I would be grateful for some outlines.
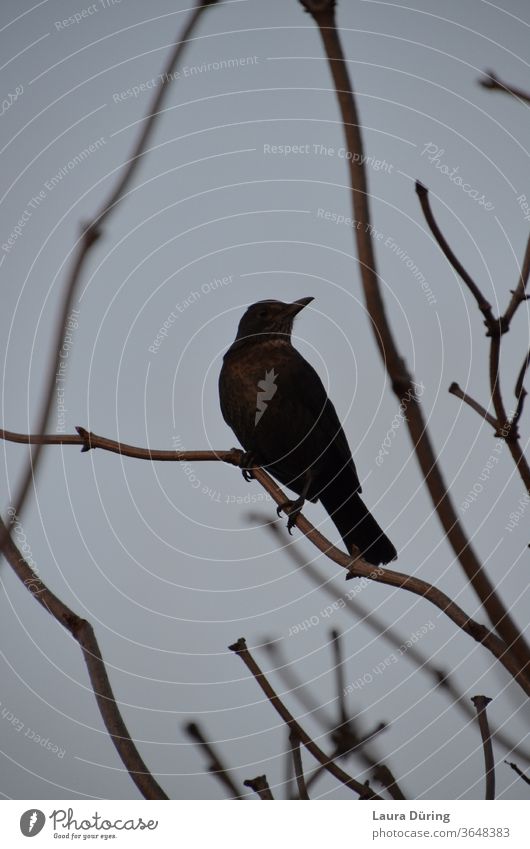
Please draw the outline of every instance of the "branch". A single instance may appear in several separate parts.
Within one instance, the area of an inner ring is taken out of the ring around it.
[[[496,432],[496,435],[500,435],[501,426],[495,417],[490,414],[480,403],[476,401],[463,391],[457,383],[453,382],[450,386],[448,392],[452,394],[460,399],[474,410],[493,427]]]
[[[270,642],[264,644],[264,648],[268,651],[276,664],[276,671],[289,691],[294,694],[305,708],[318,720],[320,724],[330,736],[334,747],[331,757],[334,761],[352,755],[358,755],[363,763],[370,769],[374,770],[374,777],[383,784],[394,798],[401,799],[405,798],[398,786],[390,770],[382,764],[365,749],[366,744],[389,726],[382,721],[371,731],[363,735],[357,731],[356,724],[348,715],[342,723],[338,725],[310,700],[304,690],[304,685],[297,677],[289,666],[277,643]],[[325,769],[320,766],[307,781],[308,788],[318,779]]]
[[[348,571],[348,577],[364,577],[379,583],[402,588],[427,599],[441,610],[460,628],[478,642],[486,646],[512,675],[528,695],[530,695],[530,681],[501,639],[483,625],[472,619],[442,591],[422,580],[402,573],[369,564],[359,555],[353,558],[333,545],[301,514],[295,517],[295,525],[326,557]],[[246,456],[242,450],[234,448],[227,451],[206,450],[177,452],[142,449],[97,436],[80,428],[82,435],[76,437],[71,435],[67,444],[80,444],[89,448],[102,447],[112,452],[146,460],[158,459],[169,461],[221,461],[240,466]],[[285,505],[288,499],[276,482],[261,468],[255,467],[251,469],[253,476],[271,496],[278,506]],[[55,445],[57,439],[65,440],[66,436],[37,436],[13,434],[18,442],[31,442],[34,438],[45,443],[51,439]],[[0,430],[0,437],[11,432]]]
[[[530,778],[526,776],[524,772],[513,762],[509,762],[505,760],[504,763],[506,764],[513,770],[522,778],[524,782],[530,785]]]
[[[198,724],[194,722],[191,722],[184,727],[186,732],[198,745],[210,762],[207,768],[208,772],[214,775],[223,785],[228,792],[231,798],[241,800],[241,794],[227,769],[222,763],[219,757],[211,745],[206,739]]]
[[[501,636],[520,673],[530,662],[530,650],[497,593],[465,534],[453,505],[433,448],[419,401],[415,394],[412,379],[398,350],[390,327],[380,289],[371,237],[372,233],[362,139],[356,105],[341,44],[336,27],[333,2],[301,0],[306,9],[311,12],[319,29],[329,63],[341,112],[346,142],[352,192],[353,218],[361,224],[354,229],[365,300],[376,342],[396,396],[400,401],[409,393],[406,422],[431,498],[448,540],[461,564],[471,585],[480,599],[491,622]]]
[[[142,794],[147,799],[169,799],[148,770],[135,745],[123,720],[116,702],[97,640],[89,622],[79,617],[56,596],[48,588],[30,567],[12,540],[2,520],[0,518],[0,530],[5,533],[6,543],[3,553],[15,573],[33,596],[56,621],[67,629],[80,646],[87,668],[90,680],[101,716],[113,743],[128,773]]]
[[[425,217],[436,240],[449,261],[464,281],[476,299],[479,308],[483,314],[488,336],[491,338],[489,362],[489,376],[491,397],[495,412],[495,419],[487,414],[482,406],[468,397],[462,398],[495,428],[496,436],[504,439],[508,445],[514,461],[528,492],[530,492],[530,467],[520,446],[517,425],[524,402],[524,394],[518,398],[520,408],[510,421],[505,408],[500,387],[500,364],[501,336],[509,330],[511,320],[519,304],[526,299],[525,289],[530,271],[530,237],[527,245],[517,288],[513,291],[511,300],[504,315],[496,318],[477,285],[466,271],[453,253],[435,220],[430,205],[428,191],[421,183],[417,182],[416,188]],[[519,641],[515,640],[515,645],[522,661],[526,663],[524,650],[529,653],[521,633]]]
[[[345,686],[343,671],[343,662],[341,641],[341,636],[338,631],[332,630],[332,644],[335,656],[335,668],[337,676],[337,684],[339,707],[340,729],[346,737],[347,735],[349,722],[344,698]],[[361,753],[365,762],[372,768],[374,779],[387,789],[394,800],[405,800],[405,796],[401,790],[392,772],[385,764],[381,763],[373,758],[366,751]],[[346,735],[342,729],[346,731]]]
[[[373,800],[381,800],[381,798],[349,775],[323,752],[299,724],[281,701],[248,650],[244,638],[240,638],[237,642],[229,646],[230,650],[234,652],[241,658],[256,680],[267,698],[286,724],[291,732],[295,732],[299,740],[323,767],[338,780],[359,794],[360,798],[369,798]]]
[[[474,297],[480,310],[484,317],[484,322],[488,330],[488,335],[497,330],[498,322],[493,315],[491,305],[484,296],[480,289],[453,252],[438,225],[435,219],[431,209],[428,189],[421,182],[416,181],[416,191],[427,223],[435,240],[454,269],[466,285]]]
[[[218,0],[199,0],[184,29],[180,41],[176,42],[164,70],[161,83],[155,94],[147,112],[145,125],[121,176],[116,186],[91,223],[83,225],[76,252],[66,283],[59,311],[59,317],[53,338],[53,352],[46,375],[43,402],[37,418],[37,430],[39,434],[46,431],[49,421],[54,396],[55,384],[66,327],[78,285],[91,248],[101,235],[103,223],[117,207],[133,177],[155,126],[164,99],[175,68],[182,57],[192,33],[205,9]],[[14,515],[20,516],[27,498],[30,485],[36,474],[40,460],[43,443],[35,443],[37,447],[31,453],[31,457],[13,499]],[[0,534],[0,554],[7,543],[6,536],[9,530],[5,529]]]
[[[269,787],[265,774],[252,779],[244,780],[244,785],[250,788],[259,795],[261,800],[275,800]]]
[[[525,252],[518,283],[516,289],[512,291],[512,297],[504,314],[502,320],[504,325],[508,328],[515,313],[520,304],[528,300],[528,296],[526,290],[530,273],[530,234],[526,246]]]
[[[511,425],[517,429],[518,423],[522,414],[525,400],[528,394],[524,386],[524,379],[530,363],[530,350],[529,350],[521,367],[515,387],[514,392],[517,402],[516,410]]]
[[[479,80],[479,84],[484,88],[490,90],[496,90],[501,91],[530,104],[530,94],[524,90],[508,84],[500,80],[493,71],[488,70],[484,72],[484,76]]]
[[[431,676],[435,685],[444,691],[451,702],[463,712],[467,718],[473,720],[476,715],[469,702],[458,689],[452,680],[450,672],[434,666],[430,658],[414,645],[410,645],[404,657],[416,664],[419,670]],[[400,649],[403,644],[403,637],[392,627],[374,613],[366,609],[355,597],[343,596],[346,607],[355,617],[365,624],[380,638],[394,648]],[[295,546],[290,545],[285,550],[299,568],[304,570],[305,575],[334,602],[338,601],[336,591],[306,560]],[[276,666],[283,666],[279,671],[290,690],[295,691],[298,698],[303,699],[298,691],[301,685],[287,668],[287,661],[281,656],[279,643],[269,643],[264,646],[276,655]],[[514,753],[530,763],[530,753],[508,738],[502,730],[494,730],[493,735],[496,742],[504,747],[510,753]],[[277,521],[266,524],[267,529],[278,541],[287,542],[286,530],[280,528]],[[330,721],[321,719],[321,709],[309,704],[308,709],[318,717],[323,725],[331,725]],[[384,722],[376,731],[386,728]],[[252,513],[255,522],[260,516]],[[307,697],[303,700],[307,705]]]
[[[471,698],[471,700],[475,706],[477,713],[483,744],[486,776],[486,785],[485,800],[493,800],[495,797],[495,772],[491,736],[488,723],[486,708],[491,699],[485,696],[480,695]]]
[[[295,730],[291,729],[289,735],[295,775],[298,787],[299,797],[302,800],[309,800],[309,797],[303,771],[303,767],[300,748],[300,740]]]

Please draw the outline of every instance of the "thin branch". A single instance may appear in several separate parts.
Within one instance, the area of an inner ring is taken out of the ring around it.
[[[530,103],[530,93],[524,90],[504,82],[499,79],[493,71],[489,70],[484,72],[484,76],[479,79],[479,84],[484,88],[490,90],[496,90],[501,91],[527,103]]]
[[[515,625],[468,540],[453,505],[433,448],[419,401],[415,394],[412,379],[394,341],[380,289],[371,235],[374,231],[371,222],[363,145],[357,108],[341,43],[336,26],[333,1],[300,0],[313,16],[318,27],[329,63],[341,112],[348,153],[348,163],[352,193],[353,218],[360,224],[354,230],[365,300],[376,342],[396,396],[400,401],[408,394],[409,399],[406,421],[419,463],[435,508],[447,537],[471,584],[484,606],[489,618],[501,637],[520,673],[530,664],[530,651],[519,629]]]
[[[334,656],[334,668],[336,676],[337,697],[339,713],[339,723],[342,727],[348,720],[348,714],[346,708],[344,692],[345,691],[344,668],[344,664],[341,640],[341,635],[338,630],[334,629],[331,632],[332,649]]]
[[[289,737],[294,767],[294,771],[298,788],[298,791],[300,800],[309,800],[309,797],[303,771],[303,767],[300,746],[300,739],[295,730],[291,728],[290,730]]]
[[[15,573],[33,596],[56,621],[68,630],[81,648],[93,690],[101,716],[113,743],[128,773],[142,794],[147,799],[167,799],[168,797],[146,767],[129,733],[121,715],[109,680],[99,646],[92,627],[89,622],[79,617],[54,594],[47,587],[31,568],[16,546],[8,533],[6,533],[6,543],[3,553]],[[4,522],[0,519],[0,530],[7,531]]]
[[[476,708],[483,744],[485,765],[486,783],[485,800],[493,800],[495,797],[495,772],[491,734],[489,728],[486,709],[487,705],[491,702],[490,698],[479,694],[471,699]]]
[[[378,759],[372,756],[365,748],[366,744],[388,727],[387,723],[381,722],[371,731],[363,735],[357,731],[356,724],[348,715],[345,721],[338,725],[310,700],[305,692],[304,685],[288,665],[280,650],[279,644],[266,642],[265,647],[275,660],[276,664],[275,672],[280,676],[284,684],[289,690],[319,722],[322,727],[329,734],[334,747],[331,757],[336,760],[354,755],[358,755],[363,763],[370,769],[377,770],[380,765]],[[383,772],[379,771],[376,777],[392,793],[396,787],[395,792],[399,794],[395,798],[405,798],[396,783],[395,779],[388,768],[383,767]],[[324,767],[319,767],[311,776],[307,782],[308,789],[324,771]]]
[[[258,794],[261,800],[275,800],[269,786],[265,775],[261,775],[251,779],[246,780],[242,783]]]
[[[527,242],[524,257],[518,282],[516,289],[512,291],[512,297],[502,318],[503,325],[508,329],[515,313],[521,303],[525,302],[529,297],[526,291],[530,274],[530,233]]]
[[[321,750],[319,746],[312,740],[281,701],[247,648],[245,638],[240,638],[237,642],[229,646],[230,650],[236,653],[243,661],[261,688],[267,698],[291,731],[295,731],[299,740],[323,767],[338,780],[359,794],[360,798],[369,798],[375,800],[382,800],[378,796],[358,781],[350,776]]]
[[[100,436],[81,427],[77,427],[78,436],[73,434],[47,435],[37,435],[23,434],[0,429],[0,439],[21,444],[50,445],[80,445],[83,452],[98,448],[113,453],[131,458],[158,462],[201,461],[219,460],[236,466],[240,465],[243,452],[239,449],[235,448],[218,452],[209,450],[189,451],[159,450],[139,447]]]
[[[344,697],[345,689],[341,636],[337,630],[333,630],[331,635],[335,659],[335,669],[337,676],[337,684],[340,722],[339,728],[343,738],[338,741],[343,747],[349,735],[351,741],[353,728],[349,728],[349,720]],[[362,751],[363,760],[368,763],[373,772],[374,779],[386,788],[394,800],[402,800],[406,798],[391,771],[386,765],[371,757],[368,752]]]
[[[524,386],[525,375],[530,363],[530,348],[521,367],[515,386],[514,393],[517,400],[516,410],[512,422],[512,426],[516,428],[522,414],[525,400],[528,394]]]
[[[354,558],[332,545],[301,513],[295,517],[295,525],[326,557],[348,571],[348,578],[364,577],[379,583],[402,588],[427,599],[441,610],[463,631],[490,650],[513,676],[528,695],[530,695],[530,681],[503,641],[486,627],[472,619],[442,591],[422,580],[396,571],[373,566],[362,559],[360,554]],[[84,435],[67,444],[82,444],[91,447],[104,447],[115,453],[121,454],[123,446],[125,455],[148,460],[157,459],[179,461],[222,461],[234,465],[240,465],[244,457],[244,452],[236,448],[226,451],[211,451],[156,452],[150,449],[143,449],[98,437],[81,429]],[[276,482],[261,468],[255,467],[250,470],[253,476],[271,496],[278,506],[285,505],[288,499]],[[25,442],[35,438],[44,441],[53,437],[25,435]]]
[[[194,722],[191,722],[185,726],[185,731],[198,745],[209,761],[207,770],[218,779],[228,792],[229,796],[234,799],[241,800],[241,793],[235,783],[228,770],[221,761],[218,755],[212,746],[206,739],[198,724]]]
[[[500,431],[501,426],[495,417],[490,414],[480,403],[476,401],[463,391],[457,383],[453,382],[448,389],[449,393],[457,397],[473,409],[494,428],[495,432]]]
[[[520,446],[517,425],[518,418],[517,411],[510,421],[502,397],[500,382],[500,359],[502,335],[509,330],[511,320],[519,304],[526,299],[525,289],[530,271],[530,237],[528,242],[517,288],[512,293],[512,298],[505,313],[498,318],[493,315],[490,304],[486,301],[479,288],[455,256],[437,224],[430,206],[428,191],[421,183],[417,182],[416,188],[425,217],[436,240],[449,261],[462,278],[474,296],[484,317],[484,322],[487,328],[487,334],[491,339],[489,361],[489,376],[491,397],[495,413],[495,420],[487,415],[483,407],[472,399],[466,398],[467,402],[495,428],[496,436],[504,439],[508,445],[514,462],[526,488],[530,493],[530,467]],[[528,663],[528,649],[521,633],[519,640],[515,640],[514,647],[523,662]],[[523,394],[521,408],[524,401]]]
[[[468,701],[455,685],[449,671],[435,666],[429,657],[422,652],[417,646],[411,645],[404,656],[411,662],[415,663],[419,670],[431,676],[435,685],[445,692],[450,701],[465,714],[466,718],[474,720],[475,714]],[[355,597],[345,596],[343,599],[348,610],[358,619],[369,627],[378,637],[394,648],[400,648],[403,644],[402,636],[372,611],[368,611]],[[290,545],[284,549],[298,568],[303,569],[303,574],[307,577],[335,603],[337,600],[337,591],[312,565],[308,564],[298,547]],[[510,753],[514,753],[530,763],[530,752],[523,749],[515,743],[501,730],[494,730],[493,735],[496,742],[504,747]],[[296,691],[296,695],[301,698],[300,691],[301,685],[286,666],[287,661],[283,660],[276,663],[282,667],[278,670],[292,691]],[[266,524],[267,531],[278,541],[287,542],[287,533],[276,520]],[[331,722],[320,718],[321,709],[310,705],[308,709],[326,726],[331,726]],[[278,643],[272,643],[265,647],[279,655],[280,648]],[[259,514],[250,513],[254,520],[261,519]]]
[[[484,321],[489,333],[494,332],[498,322],[493,315],[491,306],[476,283],[455,255],[444,236],[435,219],[431,208],[428,189],[420,182],[416,180],[416,190],[424,216],[435,240],[454,269],[466,285],[474,297],[480,310],[484,317]]]
[[[167,62],[160,83],[147,112],[145,124],[131,155],[116,186],[91,223],[83,226],[71,268],[67,278],[59,310],[59,318],[53,335],[52,354],[44,383],[44,392],[42,404],[37,419],[37,431],[42,434],[46,431],[50,418],[55,388],[55,384],[66,327],[80,279],[91,249],[101,235],[103,223],[117,207],[133,177],[153,131],[176,66],[182,57],[192,33],[205,9],[210,5],[214,5],[217,0],[198,0],[195,8],[185,26],[180,40],[176,42]],[[31,452],[31,456],[12,501],[15,515],[20,516],[39,465],[43,443],[36,443],[36,448]],[[0,535],[0,554],[7,543],[6,536],[9,530],[5,529]]]
[[[505,760],[504,763],[506,764],[513,770],[522,778],[524,782],[530,785],[530,779],[514,762],[509,762]]]

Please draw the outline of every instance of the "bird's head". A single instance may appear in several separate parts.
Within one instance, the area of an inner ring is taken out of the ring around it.
[[[291,304],[275,300],[263,300],[249,306],[239,323],[236,341],[240,342],[254,340],[258,341],[265,336],[274,335],[280,335],[289,341],[295,316],[306,306],[313,301],[312,297],[299,299]]]

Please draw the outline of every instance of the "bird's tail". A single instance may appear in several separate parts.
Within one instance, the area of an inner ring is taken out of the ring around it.
[[[353,544],[358,548],[367,562],[374,565],[386,564],[397,558],[396,549],[380,527],[358,494],[349,495],[346,499],[341,498],[341,493],[334,487],[329,487],[319,495],[323,505],[333,521],[342,537],[347,550],[351,553]]]

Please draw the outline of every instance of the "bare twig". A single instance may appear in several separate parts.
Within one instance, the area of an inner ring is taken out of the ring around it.
[[[44,393],[42,405],[37,418],[37,433],[45,433],[49,422],[54,394],[56,376],[68,318],[71,311],[78,284],[91,249],[101,234],[103,223],[117,207],[133,177],[153,131],[164,99],[175,68],[182,57],[192,33],[205,9],[210,5],[214,5],[217,0],[198,0],[195,8],[183,30],[180,40],[176,42],[161,76],[161,82],[148,109],[144,127],[124,168],[123,173],[116,186],[91,223],[83,226],[75,254],[62,297],[59,313],[59,317],[53,337],[52,354],[44,383]],[[30,485],[35,476],[40,460],[43,443],[41,442],[31,451],[31,456],[12,501],[15,515],[20,516],[29,492]],[[5,529],[0,536],[0,552],[5,548],[7,531]]]
[[[512,297],[505,313],[498,318],[493,315],[491,307],[482,294],[479,288],[453,253],[435,220],[430,204],[428,190],[417,181],[416,188],[425,217],[433,235],[451,264],[465,282],[475,298],[483,316],[490,341],[489,369],[490,393],[496,417],[490,416],[481,405],[459,390],[460,394],[453,390],[458,385],[453,383],[449,391],[461,398],[494,427],[496,436],[504,439],[508,445],[516,466],[527,489],[530,493],[530,467],[520,446],[517,424],[524,404],[525,393],[517,394],[518,406],[512,418],[508,416],[502,396],[500,382],[500,360],[502,335],[509,331],[510,323],[517,308],[526,298],[526,287],[530,270],[530,238],[528,241],[517,287],[512,293]],[[522,652],[524,639],[521,634],[520,640],[514,644],[523,660]]]
[[[300,746],[300,740],[295,730],[291,728],[290,731],[289,736],[296,780],[298,788],[299,798],[302,800],[309,800],[309,797],[303,771],[303,767]]]
[[[520,304],[528,300],[529,296],[526,291],[530,274],[530,233],[526,245],[525,253],[517,286],[512,292],[512,297],[502,318],[503,325],[507,330],[511,323],[513,317]]]
[[[408,394],[409,399],[406,420],[416,455],[421,468],[433,503],[446,535],[472,586],[520,672],[530,663],[530,651],[519,629],[514,623],[469,542],[452,503],[428,432],[419,400],[415,395],[412,378],[397,348],[388,320],[380,288],[372,242],[372,228],[360,123],[347,66],[336,26],[333,2],[301,0],[302,4],[312,14],[319,29],[334,82],[345,134],[352,195],[353,217],[358,224],[354,230],[365,300],[376,342],[396,395],[400,401]]]
[[[530,363],[530,348],[521,367],[515,386],[514,392],[517,402],[516,410],[512,422],[513,427],[517,428],[523,409],[526,397],[528,393],[524,386],[525,375]]]
[[[428,189],[420,182],[416,180],[416,190],[425,218],[433,236],[447,259],[466,285],[474,297],[480,310],[484,317],[484,322],[488,330],[488,335],[495,332],[498,322],[494,317],[491,306],[476,283],[453,252],[437,223],[431,209]]]
[[[337,695],[339,714],[339,723],[341,726],[348,721],[348,714],[346,708],[344,692],[345,691],[344,670],[344,664],[341,640],[341,635],[335,628],[331,632],[331,638],[334,657],[334,668],[336,676],[336,681]]]
[[[236,653],[243,661],[254,677],[268,699],[290,730],[295,732],[299,740],[323,767],[338,780],[357,793],[362,798],[369,798],[375,800],[381,800],[378,796],[358,781],[349,775],[320,749],[318,745],[314,742],[300,725],[282,702],[270,684],[247,648],[245,638],[240,638],[237,642],[229,646],[230,650]]]
[[[436,686],[445,692],[450,701],[465,714],[467,718],[473,720],[476,715],[468,700],[459,690],[454,683],[450,672],[435,666],[429,657],[416,646],[411,645],[404,656],[409,661],[414,663],[423,672],[431,676]],[[368,611],[355,597],[345,596],[343,599],[347,608],[354,616],[365,624],[380,638],[394,648],[400,648],[404,642],[402,636],[372,611]],[[280,643],[272,642],[265,647],[277,656],[278,671],[291,691],[295,692],[307,707],[326,728],[331,727],[331,720],[323,716],[320,708],[309,702],[305,693],[301,689],[302,685],[287,666],[287,662],[280,654]],[[291,545],[284,549],[298,568],[303,569],[303,574],[307,577],[335,603],[337,599],[337,591],[305,558],[298,547]],[[523,749],[515,743],[501,730],[493,730],[492,736],[496,742],[504,747],[509,753],[513,753],[530,763],[530,752]],[[287,533],[276,520],[266,523],[266,530],[278,541],[287,542]],[[254,521],[263,520],[259,513],[249,513]]]
[[[517,87],[505,83],[499,79],[493,71],[489,70],[484,72],[484,76],[479,79],[479,84],[485,89],[501,91],[530,104],[530,93]]]
[[[14,543],[10,535],[6,532],[6,542],[3,553],[15,573],[33,596],[56,621],[67,629],[81,647],[92,687],[101,716],[113,743],[121,759],[131,778],[146,799],[167,799],[167,796],[148,770],[135,745],[120,714],[93,629],[89,622],[79,617],[56,596],[48,588],[31,568]],[[0,529],[6,531],[5,525],[0,518]]]
[[[493,800],[495,797],[495,772],[491,736],[488,723],[486,708],[491,699],[482,695],[478,695],[471,699],[476,708],[483,744],[485,765],[486,783],[485,800]]]
[[[457,397],[473,409],[493,427],[495,431],[500,431],[501,426],[495,417],[490,414],[480,403],[476,401],[463,391],[457,383],[453,382],[448,389],[449,393]]]
[[[246,780],[242,783],[258,794],[261,800],[275,800],[269,786],[265,775],[261,775],[251,779]]]
[[[185,726],[185,731],[199,746],[209,761],[207,770],[218,779],[228,792],[229,796],[234,799],[241,799],[241,793],[237,787],[228,770],[221,761],[218,755],[212,746],[206,739],[202,731],[196,722],[191,722]]]
[[[348,577],[362,577],[391,586],[402,588],[427,599],[445,613],[454,623],[475,640],[488,648],[514,677],[526,693],[530,695],[530,681],[502,640],[487,628],[472,619],[442,591],[422,580],[402,573],[369,564],[359,555],[354,558],[332,545],[301,513],[295,517],[295,525],[326,557],[348,571]],[[188,451],[178,452],[164,451],[156,452],[150,449],[142,449],[90,434],[81,428],[82,437],[72,437],[74,441],[67,444],[81,444],[90,448],[97,446],[116,453],[147,460],[157,459],[169,461],[222,461],[234,465],[240,465],[244,458],[244,452],[236,448],[226,451]],[[276,482],[262,468],[256,467],[251,470],[253,476],[271,496],[278,506],[284,505],[288,499]],[[56,439],[55,437],[25,435],[24,441]],[[0,430],[0,437],[11,432]],[[22,441],[20,434],[16,434],[18,441]]]
[[[335,669],[337,677],[337,684],[340,722],[338,732],[335,736],[338,751],[344,754],[344,745],[347,741],[351,743],[355,741],[355,745],[358,746],[358,738],[349,720],[345,702],[345,686],[343,670],[343,662],[341,637],[338,631],[333,630],[331,635],[335,659]],[[391,771],[386,765],[373,758],[367,750],[361,750],[360,755],[373,771],[374,779],[384,786],[395,800],[402,800],[406,798]]]
[[[504,763],[506,764],[520,776],[524,782],[530,785],[530,779],[514,762],[509,762],[505,760]]]
[[[346,716],[346,720],[337,724],[310,700],[302,684],[284,658],[277,643],[269,642],[264,646],[275,659],[277,663],[276,671],[289,691],[308,709],[330,736],[334,748],[331,756],[334,761],[354,755],[358,755],[363,763],[370,769],[377,770],[380,765],[378,760],[364,747],[376,736],[388,727],[387,723],[381,722],[371,731],[363,735],[357,731],[356,724],[351,717]],[[374,777],[378,780],[384,779],[381,783],[390,790],[392,795],[396,782],[389,769],[384,767],[382,771],[374,772]],[[308,790],[324,771],[324,767],[319,767],[307,781]],[[398,798],[405,798],[397,786]]]

